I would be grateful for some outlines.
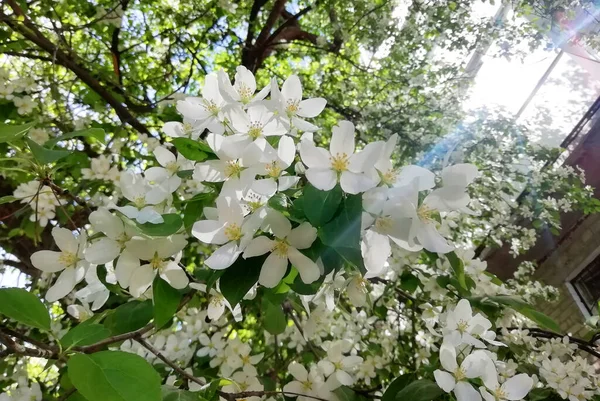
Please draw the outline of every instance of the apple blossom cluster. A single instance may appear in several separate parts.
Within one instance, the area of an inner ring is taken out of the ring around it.
[[[53,220],[56,216],[56,208],[67,202],[54,193],[52,189],[36,180],[28,182],[20,184],[15,190],[13,195],[22,203],[31,208],[32,213],[29,217],[30,221],[36,222],[42,227],[46,227],[49,221]]]
[[[356,140],[355,127],[350,121],[339,121],[329,133],[315,125],[327,104],[324,98],[304,99],[300,79],[292,74],[280,86],[275,78],[259,91],[253,73],[239,66],[233,84],[223,71],[207,75],[200,96],[178,100],[176,106],[184,121],[166,123],[163,129],[170,139],[166,143],[145,135],[137,138],[155,159],[120,171],[112,154],[98,157],[82,173],[85,179],[114,183],[112,193],[93,200],[87,225],[73,231],[54,224],[53,216],[48,215],[56,248],[31,254],[31,264],[44,273],[41,281],[47,302],[62,301],[65,312],[78,321],[105,322],[112,316],[102,309],[113,300],[133,299],[120,306],[155,307],[161,300],[157,285],[188,297],[173,317],[152,331],[109,347],[138,355],[166,373],[166,385],[200,393],[207,387],[181,377],[164,357],[203,384],[226,379],[220,390],[225,392],[272,391],[300,400],[340,400],[340,391],[350,390],[380,397],[397,375],[412,374],[460,401],[519,401],[534,391],[548,390],[572,401],[588,400],[597,392],[598,378],[573,344],[560,340],[528,336],[544,323],[525,301],[553,298],[556,290],[529,279],[535,267],[527,263],[506,283],[487,272],[487,263],[475,257],[475,251],[459,247],[462,224],[484,211],[468,193],[481,174],[472,163],[445,164],[437,174],[419,165],[396,166],[393,161],[398,136],[365,144]],[[14,195],[25,203],[35,199],[39,223],[41,210],[58,207],[51,189],[35,181],[20,186]],[[11,401],[34,385],[26,382],[1,397]],[[56,320],[56,338],[69,331]],[[566,207],[548,200],[547,208]]]
[[[38,87],[34,79],[30,77],[11,78],[10,71],[0,67],[0,98],[11,100],[16,108],[19,115],[24,115],[32,113],[37,104],[36,102],[29,93],[33,92]]]

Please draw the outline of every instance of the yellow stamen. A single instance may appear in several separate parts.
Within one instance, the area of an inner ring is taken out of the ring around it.
[[[224,230],[224,232],[227,238],[231,241],[236,241],[242,238],[242,232],[241,228],[238,224],[234,223],[228,223]]]
[[[233,177],[239,177],[240,174],[243,169],[243,167],[236,161],[229,161],[226,166],[225,169],[225,174],[228,178]]]
[[[66,266],[67,267],[75,267],[75,266],[79,260],[78,256],[75,254],[71,252],[63,251],[59,257],[58,259],[60,263]]]
[[[337,172],[340,173],[347,170],[348,168],[349,162],[349,158],[347,154],[345,153],[338,153],[334,156],[331,156],[330,159],[332,169]]]
[[[288,253],[289,245],[285,240],[278,239],[275,241],[275,245],[272,252],[281,258],[287,258]]]
[[[269,162],[266,166],[267,175],[271,177],[272,178],[278,178],[282,172],[282,168],[280,167],[279,162],[275,160],[270,163]]]

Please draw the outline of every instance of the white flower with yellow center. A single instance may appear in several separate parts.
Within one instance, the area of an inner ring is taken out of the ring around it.
[[[318,362],[318,366],[325,376],[329,377],[328,382],[332,390],[342,385],[349,386],[353,385],[355,381],[354,374],[355,369],[363,362],[363,358],[358,356],[352,355],[346,356],[343,354],[349,352],[352,347],[352,343],[347,340],[339,340],[330,343],[327,349],[327,357]]]
[[[189,97],[184,100],[178,101],[176,108],[185,118],[193,122],[194,128],[201,132],[206,128],[212,132],[217,134],[221,134],[225,131],[223,121],[224,117],[222,112],[226,104],[219,90],[219,83],[216,74],[210,74],[205,77],[205,82],[202,91],[202,98],[194,97]]]
[[[474,315],[473,314],[469,301],[465,299],[461,299],[453,310],[447,313],[445,325],[443,329],[444,341],[457,347],[463,344],[471,345],[480,348],[485,348],[485,344],[476,337],[482,337],[492,326],[491,322],[482,315],[478,313]]]
[[[120,207],[113,204],[109,204],[108,208],[117,210],[130,219],[135,219],[139,224],[148,223],[158,224],[163,222],[162,215],[152,206],[163,202],[169,194],[166,190],[162,191],[151,191],[152,189],[141,175],[128,170],[121,174],[120,179],[119,186],[124,197],[129,200],[131,204]]]
[[[440,362],[444,370],[437,369],[434,372],[435,381],[441,389],[448,393],[453,391],[456,397],[457,401],[481,401],[481,397],[477,390],[466,380],[482,376],[486,370],[486,365],[493,365],[493,362],[485,352],[480,350],[474,352],[465,357],[459,366],[457,362],[457,355],[454,346],[446,343],[443,343],[440,349]]]
[[[220,92],[227,103],[237,106],[240,102],[245,107],[251,106],[263,100],[268,94],[270,90],[270,85],[268,85],[255,95],[254,94],[256,90],[256,81],[252,72],[243,66],[238,66],[236,69],[236,73],[234,79],[234,84],[232,85],[227,74],[222,69],[217,72]]]
[[[378,182],[377,174],[372,163],[379,157],[383,143],[379,141],[368,144],[361,152],[355,153],[354,125],[348,121],[342,121],[332,129],[332,136],[329,151],[315,146],[312,142],[307,140],[300,143],[300,154],[303,163],[307,166],[306,177],[311,184],[318,189],[325,191],[333,189],[338,181],[345,193],[357,194],[368,190],[376,186]]]
[[[252,215],[245,219],[243,210],[240,204],[233,198],[220,196],[216,202],[217,208],[204,208],[205,217],[209,220],[202,220],[195,223],[192,228],[192,235],[204,243],[211,244],[220,245],[204,263],[211,269],[219,270],[224,269],[230,266],[237,260],[238,256],[242,253],[260,225],[260,217]]]
[[[189,282],[187,275],[179,265],[180,253],[187,245],[187,241],[183,235],[173,235],[169,237],[147,239],[137,237],[131,240],[128,245],[128,249],[134,257],[140,260],[146,261],[146,263],[133,269],[128,280],[129,284],[129,290],[132,296],[136,298],[140,297],[148,290],[157,274],[170,285],[174,288],[179,289],[185,288]]]
[[[323,110],[327,102],[324,98],[315,98],[302,100],[302,86],[299,78],[295,75],[291,75],[285,81],[280,91],[277,83],[274,78],[271,83],[271,104],[274,110],[277,110],[281,121],[290,130],[293,128],[308,132],[318,131],[318,127],[304,120],[304,118],[312,118],[318,116]]]
[[[269,197],[275,194],[277,191],[282,192],[294,186],[299,181],[300,177],[287,174],[286,169],[290,167],[294,160],[296,153],[296,148],[293,139],[288,136],[284,136],[279,141],[277,151],[269,146],[265,155],[265,162],[261,163],[261,167],[257,169],[258,174],[267,177],[255,181],[252,186],[253,190],[258,193]]]
[[[60,252],[45,250],[36,252],[31,255],[31,263],[38,269],[44,272],[51,273],[62,271],[55,283],[48,290],[45,297],[48,302],[53,302],[66,296],[73,290],[77,283],[81,282],[85,276],[86,271],[90,264],[85,260],[83,255],[87,242],[87,237],[85,231],[82,231],[77,238],[70,230],[64,228],[54,227],[52,230],[52,235]]]
[[[317,230],[306,222],[293,229],[289,220],[281,212],[270,209],[265,218],[263,228],[273,233],[275,239],[271,239],[266,236],[259,236],[250,242],[244,252],[243,257],[247,258],[261,255],[270,252],[262,266],[258,282],[262,285],[269,288],[275,287],[285,275],[288,265],[288,260],[297,269],[303,282],[308,284],[317,280],[320,275],[319,267],[309,258],[300,252],[299,249],[306,249],[310,247],[317,237]]]
[[[495,366],[494,367],[493,363],[486,366],[485,373],[483,376],[483,382],[485,386],[481,386],[479,389],[482,396],[485,401],[518,401],[526,397],[533,387],[534,382],[532,378],[526,374],[522,373],[509,378],[501,384],[499,383],[498,376]]]
[[[164,194],[170,194],[176,191],[182,183],[182,179],[176,174],[180,171],[189,170],[193,169],[193,162],[186,159],[180,154],[176,156],[164,147],[160,146],[153,151],[154,156],[161,167],[152,167],[145,170],[144,175],[146,180],[152,188],[149,192],[148,196],[152,198],[155,191],[160,192],[155,195],[158,197]]]

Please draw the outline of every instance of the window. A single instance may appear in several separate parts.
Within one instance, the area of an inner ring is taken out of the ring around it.
[[[598,256],[590,263],[571,280],[570,283],[573,289],[579,298],[580,302],[586,308],[590,315],[594,314],[597,309],[598,302],[600,299],[600,256]]]

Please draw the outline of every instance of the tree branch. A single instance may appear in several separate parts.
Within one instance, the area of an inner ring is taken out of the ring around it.
[[[19,33],[27,39],[35,44],[43,50],[54,56],[56,63],[70,70],[109,104],[115,111],[118,117],[125,123],[129,124],[138,131],[145,134],[150,135],[150,133],[146,126],[136,119],[126,107],[106,88],[83,67],[75,58],[74,52],[70,49],[68,54],[48,39],[24,13],[16,1],[17,0],[5,0],[15,14],[24,20],[21,24],[0,11],[0,20],[4,21],[10,28]]]

